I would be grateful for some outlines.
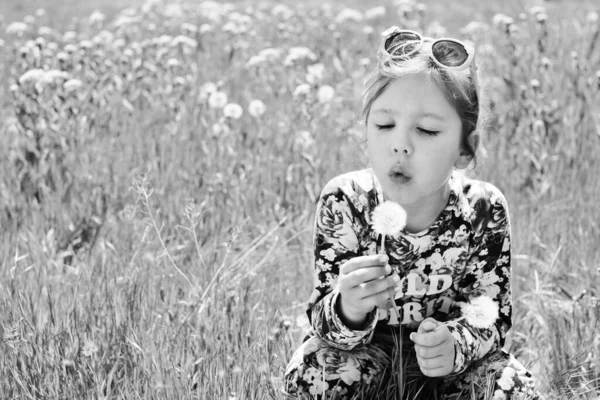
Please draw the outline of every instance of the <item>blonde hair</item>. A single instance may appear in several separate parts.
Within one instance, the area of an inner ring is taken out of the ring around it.
[[[461,121],[462,131],[462,147],[476,164],[476,146],[469,140],[470,136],[478,127],[481,111],[479,90],[467,71],[454,71],[441,68],[432,60],[428,54],[422,52],[409,59],[401,62],[395,61],[380,62],[368,76],[365,81],[365,87],[362,98],[362,107],[359,122],[367,125],[372,104],[387,88],[395,80],[405,76],[424,72],[429,74],[433,82],[440,88],[446,99],[455,109]]]

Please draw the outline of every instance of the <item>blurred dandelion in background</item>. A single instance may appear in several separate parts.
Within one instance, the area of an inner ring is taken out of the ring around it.
[[[305,83],[298,85],[295,89],[293,93],[293,96],[296,97],[306,95],[310,93],[311,91],[311,87],[309,84]]]
[[[86,339],[82,348],[82,354],[87,357],[91,357],[99,351],[98,347],[92,340]]]
[[[255,118],[258,118],[264,114],[266,110],[266,106],[265,106],[264,102],[258,99],[254,99],[249,103],[248,110],[249,114]]]
[[[307,68],[306,80],[309,84],[314,85],[318,84],[322,81],[324,72],[326,67],[321,63],[315,63],[317,64],[308,65]]]
[[[335,24],[343,24],[351,21],[356,23],[363,22],[364,16],[360,11],[353,9],[346,8],[341,11],[337,16],[335,20]]]
[[[215,109],[220,109],[224,107],[228,102],[228,97],[226,93],[220,91],[216,91],[211,93],[208,100],[209,107]]]
[[[67,93],[68,92],[74,92],[81,88],[82,86],[82,81],[78,79],[70,79],[64,83],[63,86]]]
[[[317,98],[319,102],[323,104],[331,102],[334,99],[335,95],[335,89],[329,85],[324,85],[320,87],[319,88],[317,94]]]
[[[315,141],[315,140],[309,131],[305,130],[301,130],[303,131],[298,131],[295,136],[295,143],[302,151],[306,151],[307,150],[312,146],[314,145]]]
[[[378,6],[369,9],[365,11],[364,15],[366,19],[370,21],[381,18],[385,17],[386,13],[386,8],[383,6]]]
[[[223,108],[223,112],[224,116],[230,118],[234,119],[238,119],[242,116],[243,112],[243,109],[239,104],[235,103],[227,103]]]
[[[303,46],[299,46],[297,47],[293,47],[289,49],[288,54],[285,59],[283,63],[286,66],[292,66],[295,62],[300,61],[306,60],[311,61],[316,61],[317,57],[314,52],[307,47]]]

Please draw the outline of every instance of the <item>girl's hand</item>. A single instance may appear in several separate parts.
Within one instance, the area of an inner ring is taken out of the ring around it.
[[[423,374],[430,377],[438,377],[445,376],[451,373],[454,366],[455,348],[454,339],[447,327],[443,326],[437,330],[436,329],[441,323],[432,318],[426,318],[420,325],[417,332],[413,332],[410,336],[411,340],[415,343],[415,347],[418,363]]]
[[[400,277],[396,274],[390,275],[392,268],[387,263],[389,258],[385,255],[358,256],[341,265],[338,280],[339,301],[340,309],[343,318],[352,325],[360,325],[366,318],[367,314],[377,306],[385,307],[386,303],[394,298]]]

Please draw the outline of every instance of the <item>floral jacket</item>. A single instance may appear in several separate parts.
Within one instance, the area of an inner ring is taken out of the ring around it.
[[[456,342],[453,374],[462,372],[473,362],[502,347],[511,324],[512,305],[510,281],[511,269],[510,223],[505,197],[496,187],[488,183],[467,178],[458,171],[453,172],[450,181],[450,195],[447,205],[438,218],[429,228],[418,233],[401,232],[396,237],[385,236],[385,250],[389,257],[389,263],[401,279],[402,290],[396,295],[395,302],[401,322],[391,310],[376,308],[369,314],[364,330],[354,330],[344,325],[337,313],[338,292],[336,283],[340,266],[346,261],[357,256],[378,254],[380,237],[373,231],[370,220],[373,209],[384,200],[382,189],[371,168],[343,174],[334,178],[323,188],[317,207],[314,230],[315,284],[306,310],[312,327],[307,337],[317,335],[334,347],[349,350],[371,343],[375,332],[398,332],[400,324],[409,331],[418,329],[419,322],[430,316],[440,321],[452,321],[448,326]],[[460,315],[460,304],[480,295],[487,295],[499,303],[499,317],[493,327],[483,329],[471,327],[465,320],[455,321]]]

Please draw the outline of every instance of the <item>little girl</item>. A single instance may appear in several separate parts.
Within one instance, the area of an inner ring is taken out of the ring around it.
[[[420,393],[416,398],[465,399],[539,399],[531,375],[513,356],[502,349],[512,321],[510,225],[506,201],[502,193],[492,184],[467,178],[459,172],[473,162],[478,144],[479,92],[473,47],[454,39],[430,39],[413,32],[393,27],[384,32],[378,55],[378,65],[368,81],[363,98],[362,119],[365,124],[370,168],[340,175],[329,182],[320,195],[314,228],[315,286],[308,302],[307,312],[312,328],[287,365],[284,390],[288,398],[386,399],[394,386],[397,393]],[[382,238],[374,232],[371,219],[374,207],[388,200],[400,204],[407,212],[406,226],[400,233],[383,237],[385,253],[377,250]],[[488,296],[499,306],[499,316],[490,328],[476,328],[460,317],[461,306],[477,296]]]

